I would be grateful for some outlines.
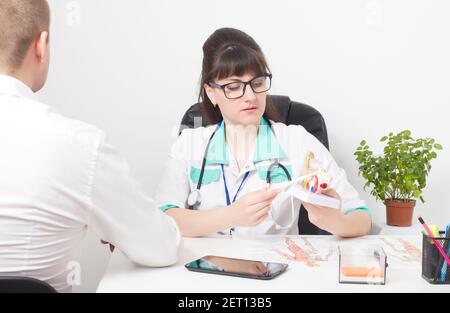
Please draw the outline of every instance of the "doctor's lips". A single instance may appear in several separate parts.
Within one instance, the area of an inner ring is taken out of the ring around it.
[[[255,106],[251,106],[253,107],[249,107],[242,110],[241,111],[247,112],[251,112],[256,110],[259,108]]]

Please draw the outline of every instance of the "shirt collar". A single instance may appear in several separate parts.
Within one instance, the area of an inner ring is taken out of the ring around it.
[[[215,130],[215,133],[213,137],[210,142],[208,150],[206,164],[224,164],[228,165],[229,163],[228,155],[227,151],[225,131],[225,125],[223,120]]]
[[[21,81],[17,79],[10,76],[0,74],[0,95],[10,95],[18,97],[23,97],[34,100],[37,100],[37,98],[33,92],[30,87],[29,87]]]
[[[268,121],[263,117],[261,120],[256,142],[256,150],[254,154],[253,161],[254,163],[266,160],[284,158],[286,155],[275,136]],[[211,140],[208,150],[206,164],[223,164],[228,165],[229,161],[226,142],[225,129],[224,121],[223,120],[215,131],[215,134]]]

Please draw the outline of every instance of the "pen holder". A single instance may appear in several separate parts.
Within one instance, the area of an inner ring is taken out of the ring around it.
[[[450,284],[450,266],[448,266],[444,258],[438,249],[435,245],[431,237],[427,235],[423,234],[422,247],[422,277],[427,281],[432,284]],[[448,256],[450,252],[450,237],[444,237],[444,232],[440,232],[440,238],[434,238],[441,246]]]

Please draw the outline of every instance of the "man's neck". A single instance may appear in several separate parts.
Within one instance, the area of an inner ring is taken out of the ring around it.
[[[20,81],[27,86],[34,92],[33,87],[33,82],[31,78],[30,80],[30,75],[28,75],[22,71],[20,70],[12,70],[2,66],[0,66],[0,75],[3,75],[11,77]]]

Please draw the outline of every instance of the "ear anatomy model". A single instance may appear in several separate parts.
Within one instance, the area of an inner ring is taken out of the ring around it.
[[[320,161],[316,159],[313,152],[309,152],[305,159],[305,174],[309,174],[314,173],[313,175],[303,181],[303,188],[308,191],[314,193],[319,193],[323,190],[329,187],[332,179],[328,172],[323,166]]]

